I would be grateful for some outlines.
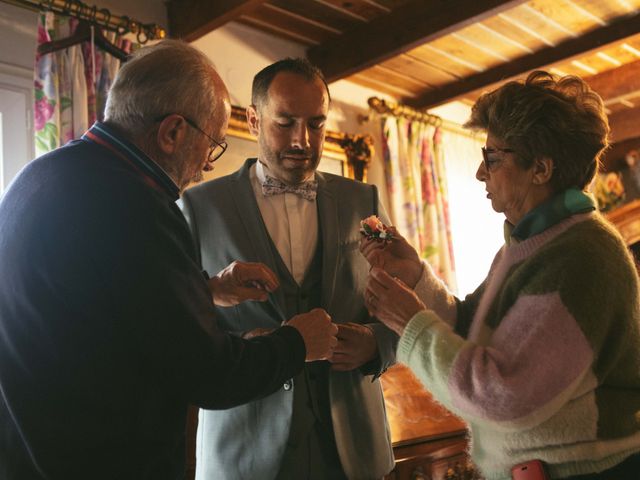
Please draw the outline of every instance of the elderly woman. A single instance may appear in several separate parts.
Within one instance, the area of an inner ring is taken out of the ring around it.
[[[505,215],[505,245],[499,250],[484,282],[462,301],[453,296],[399,234],[389,245],[364,239],[360,249],[373,267],[365,296],[370,311],[401,336],[398,347],[398,359],[410,367],[436,399],[469,423],[472,457],[486,479],[509,479],[514,465],[529,462],[529,473],[543,463],[551,479],[640,479],[640,312],[638,276],[631,258],[620,235],[596,212],[592,198],[585,192],[596,173],[599,157],[607,145],[608,125],[601,99],[580,78],[569,76],[558,79],[540,71],[532,73],[525,82],[510,82],[478,99],[466,126],[488,132],[476,178],[484,184],[494,210]]]

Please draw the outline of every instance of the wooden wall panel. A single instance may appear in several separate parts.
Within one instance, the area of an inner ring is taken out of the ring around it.
[[[620,9],[623,8],[628,7],[626,11],[630,14],[635,9],[640,8],[640,1],[636,0],[613,1],[593,0],[579,0],[580,6],[608,22],[609,21],[620,15]],[[634,3],[636,4],[634,8]]]
[[[517,44],[506,41],[504,37],[498,32],[490,29],[480,22],[478,24],[462,29],[459,34],[465,38],[495,52],[503,57],[503,61],[508,61],[530,52]]]
[[[380,64],[386,67],[403,73],[419,80],[430,86],[440,86],[459,78],[432,65],[423,62],[409,54],[405,54],[393,58]]]
[[[366,0],[351,0],[347,1],[341,0],[321,0],[321,2],[334,7],[339,10],[345,11],[369,21],[373,19],[388,13],[391,9],[381,4],[377,4],[374,2],[370,2]]]
[[[481,48],[476,43],[464,41],[465,36],[448,35],[431,43],[431,46],[435,47],[452,56],[479,68],[473,70],[480,71],[497,65],[505,61]]]
[[[381,65],[368,69],[366,74],[367,76],[377,80],[390,82],[399,87],[415,94],[417,94],[429,88],[429,84],[422,80],[414,78],[399,72],[394,71]]]
[[[636,139],[640,138],[640,103],[639,101],[636,108],[627,108],[609,115],[609,122],[611,129],[611,141],[617,143],[621,143],[632,139]]]
[[[640,58],[637,61],[629,63],[618,68],[607,71],[594,76],[586,77],[585,79],[595,91],[599,93],[604,99],[609,99],[625,97],[636,92],[640,92]]]
[[[640,0],[303,0],[232,0],[210,3],[193,0],[168,0],[169,14],[175,32],[190,32],[197,34],[236,19],[254,27],[308,46],[307,56],[323,70],[330,82],[354,74],[349,79],[376,89],[414,107],[421,108],[442,104],[462,96],[474,96],[473,91],[494,88],[506,79],[523,77],[532,69],[546,69],[558,74],[575,74],[583,77],[608,71],[640,58]],[[609,101],[608,106],[614,113],[629,105],[629,97]]]
[[[543,41],[529,32],[518,27],[504,18],[511,18],[505,16],[510,11],[501,16],[497,16],[486,19],[482,24],[506,37],[511,41],[521,45],[530,50],[527,52],[523,52],[523,55],[527,53],[531,53],[547,46]]]
[[[445,51],[436,50],[430,45],[424,45],[408,52],[409,55],[437,67],[447,73],[458,78],[462,78],[477,72],[476,68],[464,64],[449,57]]]
[[[367,70],[358,74],[350,76],[348,79],[357,84],[380,92],[391,96],[397,100],[403,98],[412,96],[413,92],[392,84],[385,80],[378,80],[374,78],[369,74],[369,70]]]
[[[343,32],[347,31],[363,21],[357,19],[331,7],[319,2],[311,0],[307,0],[303,2],[299,0],[272,0],[269,3],[297,14],[330,26],[334,29]]]
[[[260,5],[250,12],[242,16],[241,20],[246,23],[252,24],[286,36],[308,45],[316,45],[325,41],[329,38],[334,37],[335,33],[328,31],[314,23],[306,20],[302,17],[293,14],[289,14],[285,11],[280,9],[272,8],[267,5]]]
[[[569,35],[578,36],[592,29],[605,25],[605,22],[599,23],[600,19],[587,8],[583,8],[581,0],[575,1],[557,0],[553,2],[546,0],[533,0],[527,4],[532,9],[538,12],[549,19],[547,31],[551,32],[556,31],[563,37]]]
[[[500,15],[504,19],[511,22],[522,32],[542,41],[542,45],[549,46],[554,46],[562,42],[567,36],[566,32],[554,27],[542,17],[532,14],[532,10],[537,10],[527,6],[530,2],[526,4],[522,5],[508,11]]]

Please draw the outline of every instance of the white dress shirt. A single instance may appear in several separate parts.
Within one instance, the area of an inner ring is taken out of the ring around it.
[[[260,212],[268,232],[282,259],[292,276],[300,286],[303,282],[306,272],[316,251],[318,236],[318,220],[316,200],[307,200],[296,194],[286,193],[270,196],[264,196],[262,192],[262,184],[269,172],[269,168],[258,160],[250,169],[251,182]],[[315,179],[314,175],[309,180]]]

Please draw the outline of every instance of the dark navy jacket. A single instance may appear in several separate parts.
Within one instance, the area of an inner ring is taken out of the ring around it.
[[[227,408],[269,394],[302,369],[305,353],[302,338],[292,327],[284,327],[269,336],[247,341],[226,334],[217,329],[209,289],[199,268],[188,226],[176,205],[177,189],[166,175],[138,149],[105,124],[97,124],[81,139],[31,162],[14,181],[0,202],[0,472],[2,480],[57,479],[174,479],[183,477],[185,416],[189,403],[212,409]]]

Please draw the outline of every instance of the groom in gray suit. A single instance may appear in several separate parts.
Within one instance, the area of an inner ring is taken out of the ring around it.
[[[247,338],[268,332],[296,314],[324,307],[339,327],[338,344],[330,361],[308,363],[304,372],[285,382],[280,390],[258,401],[225,411],[200,411],[197,439],[196,480],[285,479],[333,480],[346,479],[379,479],[392,469],[394,463],[379,377],[395,360],[396,335],[369,317],[362,301],[369,266],[359,252],[359,220],[379,211],[376,187],[316,171],[322,152],[330,95],[322,73],[304,59],[285,59],[265,68],[254,77],[251,106],[246,110],[250,131],[258,138],[258,159],[249,159],[237,173],[195,187],[184,193],[182,207],[196,240],[203,268],[215,273],[234,260],[265,263],[275,273],[281,283],[268,302],[250,302],[220,310],[218,319],[221,327]]]

